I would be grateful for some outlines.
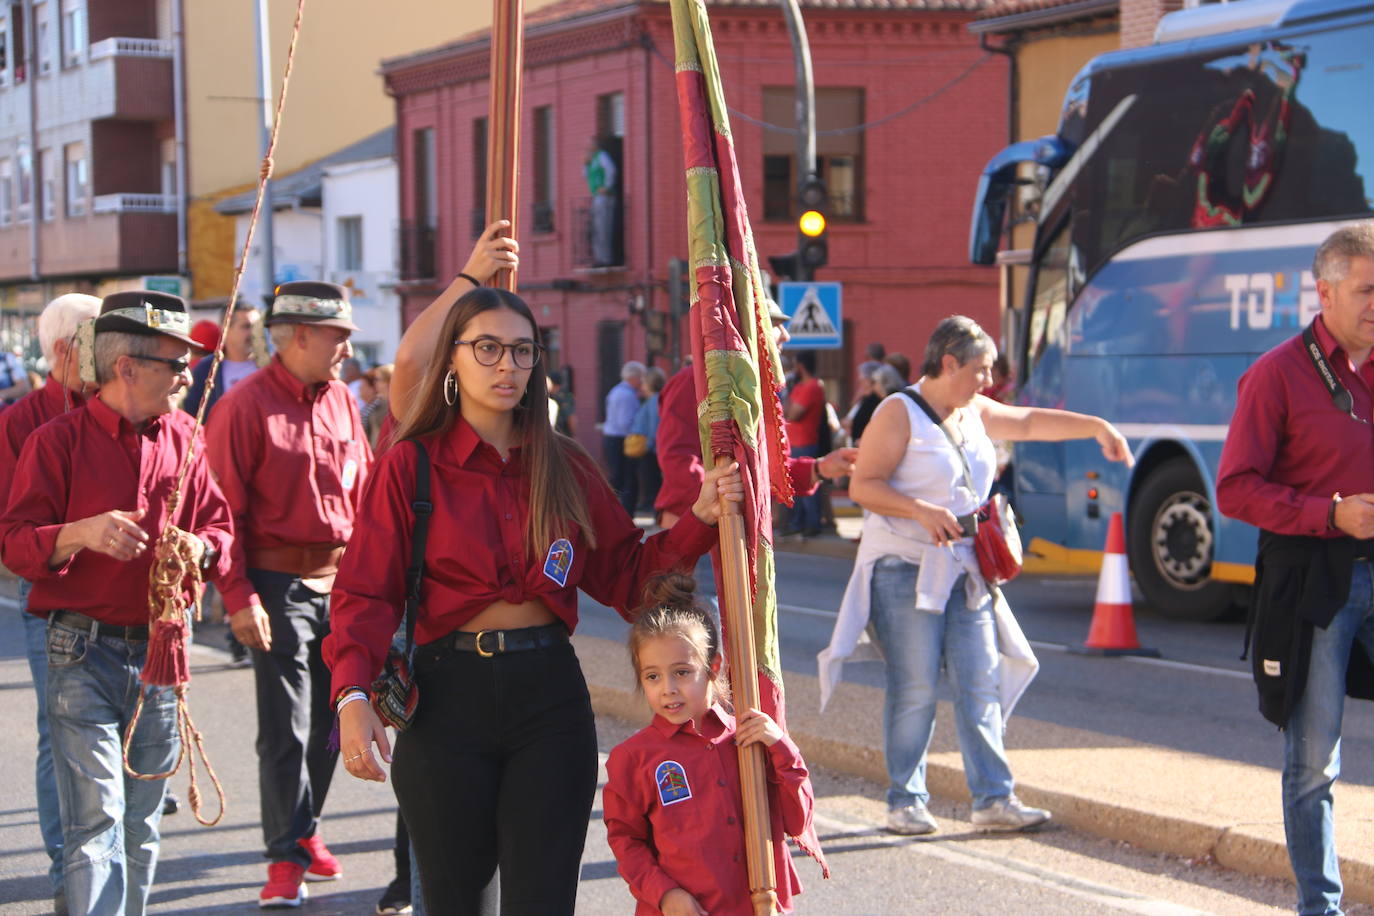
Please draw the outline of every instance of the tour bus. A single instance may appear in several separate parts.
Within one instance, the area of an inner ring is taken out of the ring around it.
[[[1070,84],[1055,135],[1012,145],[991,160],[981,176],[969,243],[973,263],[994,264],[1012,195],[1035,225],[1024,304],[1012,303],[1008,353],[1016,371],[1017,403],[1087,412],[1109,418],[1129,440],[1137,462],[1133,469],[1105,461],[1094,441],[1016,444],[1013,455],[1016,504],[1031,551],[1090,566],[1100,557],[1111,513],[1124,512],[1131,569],[1146,599],[1164,616],[1213,620],[1244,599],[1253,578],[1257,531],[1216,511],[1215,478],[1241,374],[1264,352],[1300,331],[1320,310],[1311,264],[1316,245],[1334,229],[1374,215],[1374,2],[1354,0],[1247,0],[1186,10],[1164,16],[1151,47],[1107,53],[1089,62]]]

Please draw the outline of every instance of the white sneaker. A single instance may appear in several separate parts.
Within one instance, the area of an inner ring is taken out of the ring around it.
[[[973,811],[971,820],[973,825],[997,830],[1024,830],[1040,826],[1051,819],[1051,813],[1047,810],[1025,806],[1014,794],[1002,799],[998,799],[987,807]]]
[[[889,809],[885,828],[891,833],[910,836],[931,834],[938,830],[938,824],[928,811],[924,804],[918,801],[910,805]]]

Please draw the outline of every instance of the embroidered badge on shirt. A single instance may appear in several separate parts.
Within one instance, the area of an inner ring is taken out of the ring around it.
[[[666,806],[690,799],[692,795],[683,766],[675,761],[666,761],[659,764],[655,771],[655,779],[659,794],[661,803]]]
[[[358,464],[356,460],[349,458],[343,467],[341,481],[342,487],[345,492],[351,491],[356,481],[358,470]]]
[[[546,559],[543,571],[545,575],[561,587],[566,586],[568,576],[573,560],[573,548],[569,540],[561,537],[550,546]]]

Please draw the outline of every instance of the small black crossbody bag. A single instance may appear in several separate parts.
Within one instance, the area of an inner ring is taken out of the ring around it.
[[[415,682],[413,669],[414,635],[419,606],[430,517],[434,508],[430,499],[430,461],[426,448],[417,440],[411,440],[416,449],[416,472],[415,489],[411,505],[414,516],[410,562],[406,571],[406,591],[404,615],[405,639],[403,651],[392,649],[389,653],[382,674],[371,684],[370,703],[383,723],[403,732],[408,729],[413,721],[419,699],[418,687]]]

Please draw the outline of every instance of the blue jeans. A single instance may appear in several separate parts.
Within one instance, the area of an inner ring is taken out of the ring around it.
[[[821,497],[819,490],[811,495],[796,497],[792,516],[788,527],[795,530],[810,531],[820,528],[821,510]],[[793,446],[790,454],[794,457],[819,457],[819,448],[816,444],[809,446]]]
[[[168,770],[179,752],[174,691],[169,688],[146,688],[137,680],[148,650],[146,641],[130,641],[98,633],[93,637],[53,621],[48,628],[48,710],[56,781],[61,803],[64,850],[64,883],[69,913],[106,916],[144,913],[157,861],[164,780],[144,781],[125,775],[121,750],[125,728],[133,717],[140,691],[147,693],[141,717],[129,751],[129,762],[140,774]]]
[[[1003,724],[999,693],[999,665],[995,624],[990,604],[979,611],[966,608],[963,576],[958,577],[943,614],[914,608],[918,567],[891,555],[878,561],[872,574],[871,619],[886,660],[886,687],[884,717],[885,755],[890,783],[886,798],[891,809],[930,800],[925,778],[928,751],[934,728],[938,680],[943,660],[954,692],[954,712],[965,772],[975,811],[1011,795],[1014,784],[1003,746]]]
[[[46,619],[27,613],[28,596],[33,586],[28,580],[19,579],[18,603],[26,639],[27,657],[36,695],[37,707],[36,717],[37,747],[35,770],[36,801],[40,831],[50,862],[49,874],[55,892],[62,887],[62,831],[58,794],[54,774],[47,711],[47,692]]]
[[[1292,712],[1285,733],[1285,762],[1282,781],[1287,847],[1299,890],[1300,914],[1341,914],[1342,885],[1335,846],[1332,787],[1340,771],[1340,743],[1348,661],[1356,639],[1374,656],[1374,594],[1371,587],[1371,564],[1366,561],[1355,561],[1348,601],[1325,629],[1314,629],[1309,671],[1304,692]]]

